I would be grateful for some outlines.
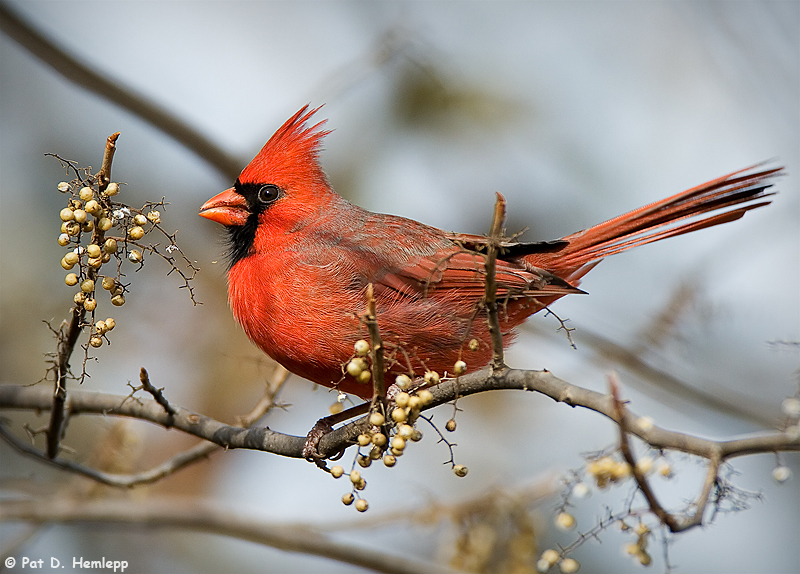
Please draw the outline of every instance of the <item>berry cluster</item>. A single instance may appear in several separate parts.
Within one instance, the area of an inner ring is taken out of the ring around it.
[[[329,471],[334,478],[339,478],[347,474],[353,486],[351,491],[342,496],[342,502],[348,506],[354,503],[357,510],[363,512],[367,510],[369,504],[360,494],[366,487],[366,481],[355,467],[356,463],[363,468],[369,467],[373,461],[382,460],[385,467],[394,467],[410,442],[419,442],[422,438],[422,433],[416,426],[423,408],[433,402],[434,396],[426,387],[440,383],[440,376],[436,371],[425,371],[422,381],[417,384],[409,375],[401,374],[396,377],[390,403],[386,414],[380,410],[373,410],[369,415],[369,429],[357,437],[358,451],[349,474],[339,465],[333,466]],[[354,344],[354,355],[345,366],[345,371],[359,382],[366,383],[371,380],[370,345],[368,341],[361,339]],[[467,466],[453,463],[451,455],[451,462],[454,474],[460,477],[466,476],[468,472]],[[339,398],[330,409],[333,414],[341,412],[346,395],[340,393]],[[454,365],[454,374],[463,374],[468,367],[462,360]],[[455,419],[446,422],[446,429],[452,432],[456,429]]]
[[[64,279],[66,285],[79,288],[73,298],[75,309],[83,319],[82,327],[89,327],[88,345],[95,348],[101,347],[117,323],[112,317],[95,322],[100,288],[108,292],[111,304],[117,307],[124,305],[127,286],[122,281],[122,267],[125,259],[141,267],[146,249],[137,242],[160,223],[160,212],[152,207],[162,204],[146,204],[143,210],[135,210],[112,199],[120,193],[120,184],[113,182],[102,188],[97,177],[89,176],[68,182],[59,182],[57,190],[68,195],[67,205],[58,213],[61,221],[60,234],[57,239],[59,245],[69,250],[61,257],[60,265],[68,272]],[[90,320],[85,319],[86,313],[90,313]]]

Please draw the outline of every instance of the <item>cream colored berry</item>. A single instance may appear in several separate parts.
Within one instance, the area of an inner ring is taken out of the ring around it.
[[[548,562],[550,566],[554,565],[558,561],[560,557],[560,553],[554,549],[546,549],[542,554],[540,558],[545,561]]]
[[[90,312],[94,311],[96,307],[96,300],[92,298],[93,299],[87,299],[84,303],[83,305],[86,310]]]
[[[112,220],[106,217],[101,217],[97,222],[97,228],[101,231],[105,232],[111,229],[113,225]]]
[[[86,294],[84,292],[80,291],[81,292],[76,293],[73,299],[73,300],[76,304],[81,305],[85,302],[86,298]]]
[[[117,183],[113,182],[109,183],[105,190],[105,194],[110,197],[117,195],[119,192],[119,187]]]
[[[470,340],[468,344],[468,348],[472,351],[474,351],[478,350],[479,346],[479,341],[474,338]]]
[[[66,285],[71,286],[75,286],[78,282],[78,276],[74,273],[70,273],[66,275],[65,280]]]
[[[367,369],[360,373],[356,379],[358,383],[364,384],[368,383],[370,380],[372,375],[371,374],[371,370]]]
[[[362,339],[355,342],[354,346],[354,350],[355,354],[359,357],[364,357],[369,353],[370,347],[369,343],[365,340]]]
[[[391,417],[392,415],[392,420],[398,423],[405,422],[407,419],[407,414],[404,408],[397,407],[392,410]]]
[[[456,476],[461,478],[465,477],[468,473],[468,469],[465,465],[459,464],[458,464],[453,467],[453,471]]]
[[[134,224],[138,226],[142,226],[146,224],[148,222],[147,217],[141,214],[136,214],[133,218],[133,220]]]
[[[160,222],[160,212],[156,210],[153,210],[149,212],[148,211],[147,218],[151,223],[155,224],[159,224]]]
[[[142,238],[145,234],[143,228],[139,226],[134,226],[129,230],[128,235],[132,240],[138,240]]]
[[[96,216],[101,209],[102,209],[99,203],[95,200],[91,200],[86,203],[85,207],[85,211],[90,214]]]
[[[449,419],[446,423],[445,425],[445,429],[450,432],[452,432],[456,430],[457,426],[456,420],[454,419]]]
[[[772,476],[774,480],[780,484],[782,484],[786,482],[790,479],[792,474],[790,468],[783,466],[779,466],[772,470]]]
[[[342,500],[343,504],[348,506],[352,504],[354,502],[355,498],[353,494],[354,493],[345,493],[347,494],[343,495]]]
[[[423,389],[418,392],[417,395],[424,406],[430,405],[433,402],[434,398],[433,394],[427,389]]]
[[[406,443],[405,439],[399,436],[395,436],[391,442],[391,446],[393,450],[401,450],[405,449]]]
[[[87,216],[87,214],[85,210],[81,209],[76,209],[73,213],[74,220],[79,223],[83,223],[86,222]]]
[[[368,508],[368,504],[366,500],[362,498],[361,498],[356,501],[355,507],[357,511],[361,512],[365,512]]]
[[[386,467],[392,467],[396,465],[397,459],[395,456],[391,455],[387,455],[383,457],[383,462]]]
[[[57,186],[57,190],[60,192],[65,193],[70,190],[70,186],[68,182],[62,181],[63,182],[59,182]]]
[[[380,447],[384,447],[388,441],[386,436],[382,433],[375,433],[372,437],[372,442],[375,446]]]
[[[369,456],[370,458],[374,460],[378,460],[383,454],[383,448],[378,446],[374,446],[370,449]]]
[[[101,256],[102,251],[99,245],[93,244],[87,245],[86,252],[90,258],[97,258]]]
[[[86,186],[80,189],[79,194],[80,199],[87,202],[93,198],[93,188]]]
[[[375,411],[370,414],[369,421],[371,425],[376,427],[381,426],[385,423],[385,418],[383,414],[379,412]]]
[[[69,244],[70,240],[70,236],[65,233],[61,233],[63,234],[60,234],[57,241],[60,246],[65,246]]]
[[[60,263],[62,267],[66,270],[71,270],[75,265],[76,264],[71,262],[65,257],[63,257]]]
[[[72,266],[78,263],[79,259],[79,255],[73,251],[66,253],[63,258],[64,261],[68,264]]]
[[[427,371],[424,376],[425,382],[430,385],[436,385],[440,380],[440,375],[435,371]]]
[[[109,254],[117,253],[118,247],[117,242],[114,238],[110,238],[105,241],[103,247],[103,251]]]
[[[74,211],[70,208],[65,208],[60,211],[60,219],[65,222],[72,221],[74,218]]]
[[[573,529],[576,525],[576,521],[573,515],[569,513],[565,512],[560,512],[556,517],[555,521],[555,525],[561,530],[569,530]]]
[[[644,457],[636,462],[636,468],[639,473],[644,474],[648,474],[653,471],[654,463],[653,459],[648,457]]]
[[[337,466],[333,466],[330,470],[331,475],[335,478],[339,478],[344,474],[344,470],[342,466],[336,465]]]
[[[411,434],[409,438],[410,438],[411,441],[416,442],[420,441],[422,439],[423,435],[421,431],[417,429],[413,429]]]
[[[573,574],[580,569],[580,565],[575,559],[571,558],[567,558],[562,560],[559,566],[562,573],[567,574]]]
[[[97,348],[101,346],[103,342],[102,338],[98,336],[94,336],[90,338],[90,342],[91,346]]]
[[[337,401],[330,405],[329,410],[330,414],[333,415],[341,413],[344,409],[344,408],[343,404]]]
[[[367,363],[361,358],[354,358],[347,363],[346,369],[347,373],[356,379],[367,367]]]
[[[95,329],[97,333],[101,335],[108,331],[105,321],[100,320],[95,323]]]
[[[76,236],[80,233],[81,229],[81,225],[73,221],[67,223],[64,227],[67,234],[71,236]]]
[[[111,277],[106,276],[102,278],[102,286],[104,290],[110,291],[114,289],[116,285],[116,281],[115,279]]]
[[[114,319],[109,317],[105,321],[106,327],[108,331],[112,330],[115,326],[115,321]]]
[[[81,290],[86,293],[90,293],[94,291],[95,284],[93,280],[91,279],[85,279],[81,284]]]
[[[129,252],[128,257],[129,261],[133,263],[138,263],[142,261],[142,254],[139,250],[134,249]]]
[[[458,360],[454,365],[453,369],[453,373],[456,375],[461,375],[465,373],[467,369],[467,365],[464,361]]]
[[[408,406],[410,395],[405,392],[399,392],[395,397],[395,404],[399,407],[404,407]]]
[[[408,375],[403,374],[396,376],[395,383],[399,388],[404,390],[409,388],[412,383],[412,379]]]
[[[102,265],[103,261],[102,257],[97,257],[99,258],[92,258],[88,259],[87,264],[94,269],[99,269]]]
[[[125,299],[123,295],[116,295],[111,298],[111,303],[115,306],[120,306],[124,305],[125,301]]]
[[[413,433],[413,427],[407,424],[403,424],[398,427],[397,431],[397,435],[405,439],[409,439]]]
[[[368,445],[371,444],[372,440],[371,436],[366,434],[361,433],[357,438],[357,441],[358,445],[363,447]]]
[[[85,221],[81,226],[81,230],[84,232],[89,232],[93,231],[94,227],[94,222],[92,221]]]

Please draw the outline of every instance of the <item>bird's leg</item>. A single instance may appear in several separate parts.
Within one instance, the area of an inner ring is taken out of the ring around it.
[[[321,418],[314,425],[308,433],[304,444],[302,453],[304,458],[310,461],[316,462],[322,459],[326,458],[326,456],[318,452],[317,447],[323,436],[332,431],[334,425],[366,413],[369,409],[370,403],[366,402],[355,406],[336,414]]]

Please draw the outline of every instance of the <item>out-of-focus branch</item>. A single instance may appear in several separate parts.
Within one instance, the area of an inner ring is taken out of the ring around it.
[[[241,160],[228,154],[197,130],[178,118],[161,106],[120,81],[113,80],[91,68],[41,34],[10,9],[6,3],[0,3],[0,28],[7,35],[58,73],[70,81],[88,90],[101,96],[133,113],[185,146],[207,161],[227,178],[234,179],[241,170]]]
[[[153,499],[141,500],[86,500],[61,497],[33,500],[0,500],[0,520],[40,523],[101,523],[124,524],[161,528],[180,528],[221,535],[249,541],[286,551],[318,556],[389,574],[417,574],[421,572],[440,574],[453,574],[452,570],[437,565],[335,541],[327,536],[307,527],[270,523],[238,511],[230,511],[200,500]]]
[[[626,369],[656,386],[661,391],[672,394],[680,399],[753,423],[760,427],[769,428],[774,425],[775,419],[752,408],[743,400],[737,401],[733,393],[726,391],[724,395],[719,392],[710,393],[694,387],[673,374],[654,367],[645,360],[637,350],[615,342],[607,337],[584,327],[573,328],[578,333],[574,338],[580,344],[589,345],[602,357]],[[551,334],[534,321],[529,321],[523,328],[537,332]],[[654,392],[650,385],[636,384],[637,390],[651,396]],[[627,386],[635,386],[632,382]]]

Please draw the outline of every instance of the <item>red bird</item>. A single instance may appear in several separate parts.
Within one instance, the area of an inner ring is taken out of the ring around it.
[[[232,186],[203,204],[200,215],[226,226],[230,238],[229,301],[234,315],[252,341],[290,371],[316,383],[367,398],[372,395],[372,385],[358,382],[344,370],[357,340],[369,337],[359,317],[365,310],[367,285],[373,284],[379,328],[385,345],[388,373],[420,374],[427,370],[452,372],[455,362],[463,359],[472,371],[489,363],[492,353],[483,303],[486,237],[451,233],[403,217],[373,213],[350,203],[333,191],[317,160],[324,121],[310,127],[306,124],[316,111],[305,106],[277,130]],[[506,346],[512,340],[513,330],[530,316],[567,294],[580,293],[579,280],[603,258],[632,247],[739,219],[745,212],[768,204],[766,179],[782,170],[778,168],[744,174],[752,169],[735,172],[555,241],[534,243],[505,242],[497,261],[498,301],[503,301],[500,320]],[[686,219],[713,212],[705,218]]]

